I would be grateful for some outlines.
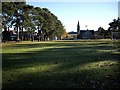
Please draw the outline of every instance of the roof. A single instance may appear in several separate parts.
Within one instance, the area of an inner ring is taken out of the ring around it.
[[[68,34],[77,34],[77,32],[68,32]]]
[[[80,33],[83,33],[87,31],[92,32],[90,33],[94,34],[94,30],[80,30]]]

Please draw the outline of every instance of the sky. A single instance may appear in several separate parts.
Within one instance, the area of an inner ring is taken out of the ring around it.
[[[48,8],[53,14],[57,16],[59,20],[63,23],[63,25],[65,28],[67,32],[74,31],[76,32],[77,30],[77,24],[79,20],[80,25],[80,29],[83,30],[89,29],[90,30],[94,30],[96,31],[100,26],[107,30],[109,26],[108,24],[114,20],[112,19],[117,19],[118,15],[118,4],[117,0],[116,2],[107,2],[109,1],[103,2],[93,2],[95,1],[89,2],[80,2],[73,0],[75,1],[71,0],[74,2],[53,2],[55,1],[51,2],[47,1],[47,2],[36,1],[32,1],[28,0],[27,3],[27,4],[32,5],[35,7]]]

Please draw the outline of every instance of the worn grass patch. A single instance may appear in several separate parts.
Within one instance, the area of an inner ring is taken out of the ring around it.
[[[2,44],[2,64],[3,74],[2,72],[3,83],[2,81],[3,88],[51,88],[49,87],[58,88],[62,88],[60,87],[66,88],[70,87],[77,88],[98,88],[102,89],[111,88],[119,88],[120,84],[120,74],[119,70],[120,66],[120,59],[119,61],[120,55],[119,48],[120,41],[115,40],[117,41],[114,42],[110,40],[78,40],[74,41],[70,40],[72,41],[63,41],[41,42],[28,42],[12,43],[8,43]]]

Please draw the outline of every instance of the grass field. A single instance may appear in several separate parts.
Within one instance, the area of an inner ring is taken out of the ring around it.
[[[2,71],[3,69],[2,76],[2,87],[5,88],[72,88],[95,88],[99,89],[114,88],[119,88],[120,84],[120,71],[119,73],[120,65],[120,45],[119,47],[120,41],[115,40],[117,41],[112,42],[111,40],[78,40],[74,41],[62,41],[40,42],[26,42],[12,43],[8,43],[2,44]]]

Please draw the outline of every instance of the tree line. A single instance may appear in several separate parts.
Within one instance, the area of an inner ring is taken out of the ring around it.
[[[99,27],[97,31],[98,35],[99,35],[103,38],[111,38],[112,36],[112,32],[119,32],[119,33],[120,34],[120,20],[119,16],[117,19],[113,19],[113,21],[108,24],[109,26],[108,30],[106,30],[102,27]],[[120,37],[120,35],[119,34],[119,37]]]
[[[14,31],[16,32],[16,41],[18,41],[29,40],[34,41],[34,39],[37,39],[39,41],[51,40],[56,37],[59,39],[61,39],[61,36],[65,36],[66,31],[65,30],[63,25],[60,20],[59,20],[57,16],[56,16],[50,11],[46,8],[35,7],[30,5],[27,5],[26,2],[2,2],[2,15],[1,13],[2,20],[2,28],[5,30],[2,33],[2,39],[5,40],[5,41],[10,39],[10,35],[9,31],[11,27],[14,27]],[[37,33],[34,31],[37,30]]]

